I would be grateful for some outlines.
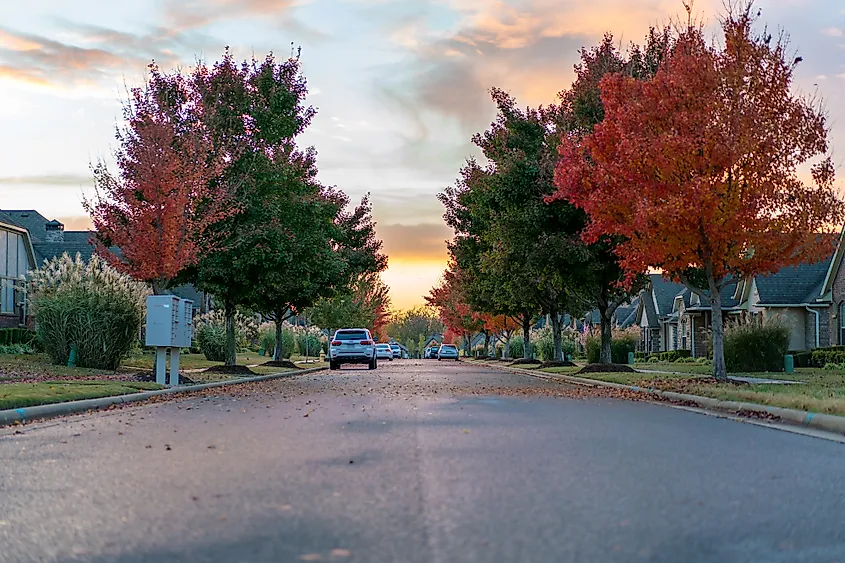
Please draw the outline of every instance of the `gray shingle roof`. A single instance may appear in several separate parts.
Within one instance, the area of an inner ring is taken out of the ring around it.
[[[30,234],[30,238],[33,244],[43,242],[46,230],[45,225],[50,221],[34,210],[2,210],[6,216],[10,217],[13,223],[28,230]]]
[[[641,297],[637,296],[630,302],[632,303],[618,307],[615,313],[617,325],[621,328],[627,328],[634,325],[636,320],[636,315]]]
[[[810,303],[820,296],[821,288],[828,270],[832,256],[824,260],[810,264],[806,263],[793,267],[787,267],[767,276],[759,276],[755,278],[757,288],[759,292],[761,304],[795,304]]]
[[[674,282],[665,280],[661,274],[651,274],[650,278],[658,308],[658,313],[661,318],[671,314],[673,308],[674,298],[684,289],[684,285]]]

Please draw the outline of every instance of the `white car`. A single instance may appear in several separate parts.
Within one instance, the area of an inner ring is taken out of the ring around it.
[[[398,359],[402,357],[402,350],[399,345],[400,344],[395,343],[391,343],[389,346],[391,349],[392,353],[392,357]]]
[[[437,360],[451,359],[458,360],[460,355],[456,346],[451,344],[443,344],[439,349],[437,353]]]
[[[385,343],[376,344],[376,353],[377,359],[386,359],[390,361],[394,360],[394,353],[390,345]]]
[[[329,361],[331,370],[338,370],[342,364],[367,364],[370,370],[377,369],[376,345],[368,329],[339,329],[335,334],[330,343],[329,350]]]

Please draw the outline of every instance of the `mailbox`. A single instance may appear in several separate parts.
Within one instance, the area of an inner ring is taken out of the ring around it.
[[[185,299],[180,299],[178,309],[178,319],[179,321],[177,337],[175,338],[174,345],[184,348],[190,348],[192,343],[193,329],[193,301]]]
[[[174,346],[179,331],[180,323],[179,313],[180,305],[180,299],[172,295],[152,295],[147,297],[146,334],[146,346],[165,347]]]

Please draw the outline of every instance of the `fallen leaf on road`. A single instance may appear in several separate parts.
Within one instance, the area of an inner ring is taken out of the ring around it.
[[[320,554],[314,553],[308,553],[310,554],[305,554],[301,555],[299,559],[303,560],[304,561],[318,561],[322,560],[322,556]]]
[[[331,556],[336,557],[347,557],[351,556],[351,552],[349,550],[343,549],[333,549],[331,552]]]

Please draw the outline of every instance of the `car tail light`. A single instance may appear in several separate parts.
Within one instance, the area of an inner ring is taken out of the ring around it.
[[[369,346],[374,344],[374,342],[370,340],[364,340],[360,342],[360,344],[365,346]]]
[[[333,346],[339,346],[343,343],[342,342],[338,340],[335,340],[331,342],[332,347]]]

